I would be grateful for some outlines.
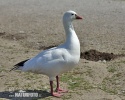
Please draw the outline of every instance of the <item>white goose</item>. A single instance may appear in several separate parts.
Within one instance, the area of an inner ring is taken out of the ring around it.
[[[66,11],[63,17],[63,23],[66,35],[66,39],[65,43],[62,44],[56,47],[49,49],[43,51],[34,57],[28,60],[23,61],[15,65],[16,66],[12,69],[10,70],[13,70],[17,69],[26,72],[30,72],[43,74],[48,76],[50,80],[50,84],[51,94],[54,96],[59,97],[63,94],[60,94],[68,91],[61,89],[60,90],[59,83],[59,79],[58,75],[59,75],[70,70],[79,62],[80,56],[80,43],[78,38],[74,30],[72,23],[73,20],[77,19],[81,19],[83,18],[79,16],[73,11]],[[53,81],[56,76],[57,85],[56,90],[57,91],[53,91]]]

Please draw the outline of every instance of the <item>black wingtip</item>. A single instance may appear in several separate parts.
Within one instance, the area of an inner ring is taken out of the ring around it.
[[[16,70],[20,68],[21,67],[23,67],[24,63],[30,59],[26,59],[26,60],[20,62],[13,66],[15,67],[13,68],[8,72],[11,72],[12,70]]]
[[[10,72],[19,68],[19,66],[14,66],[14,68],[10,69],[10,71],[8,72]]]

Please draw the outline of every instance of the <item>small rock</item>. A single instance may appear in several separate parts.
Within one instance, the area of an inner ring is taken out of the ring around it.
[[[19,31],[19,33],[24,34],[26,32],[23,31]]]
[[[48,89],[48,87],[46,86],[43,87],[44,89]]]
[[[103,61],[99,60],[98,60],[99,63]]]
[[[106,63],[106,60],[101,61],[104,63]]]
[[[27,91],[21,90],[18,91],[21,92],[25,92]]]

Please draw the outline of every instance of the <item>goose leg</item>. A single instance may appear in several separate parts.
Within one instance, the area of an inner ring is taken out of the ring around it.
[[[64,94],[57,93],[59,92],[54,92],[53,89],[53,81],[50,81],[51,94],[51,95],[56,97],[60,97]]]
[[[56,76],[57,85],[56,90],[56,92],[61,93],[65,93],[69,91],[65,90],[64,90],[59,87],[59,78],[60,77]]]

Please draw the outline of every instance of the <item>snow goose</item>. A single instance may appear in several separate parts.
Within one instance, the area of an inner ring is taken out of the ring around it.
[[[50,49],[45,50],[40,53],[34,57],[30,59],[23,61],[15,65],[13,69],[10,70],[20,70],[26,72],[30,72],[43,74],[48,76],[50,81],[50,89],[52,96],[60,97],[63,94],[61,93],[67,92],[67,91],[60,88],[59,83],[59,79],[58,75],[59,75],[70,70],[79,62],[80,56],[80,43],[78,38],[74,30],[72,23],[73,20],[78,19],[82,19],[82,17],[78,16],[76,12],[72,11],[68,11],[64,13],[63,19],[63,23],[66,35],[66,41],[62,44],[56,47],[54,47]],[[53,81],[56,76],[57,85],[56,90],[55,92],[53,89]]]

